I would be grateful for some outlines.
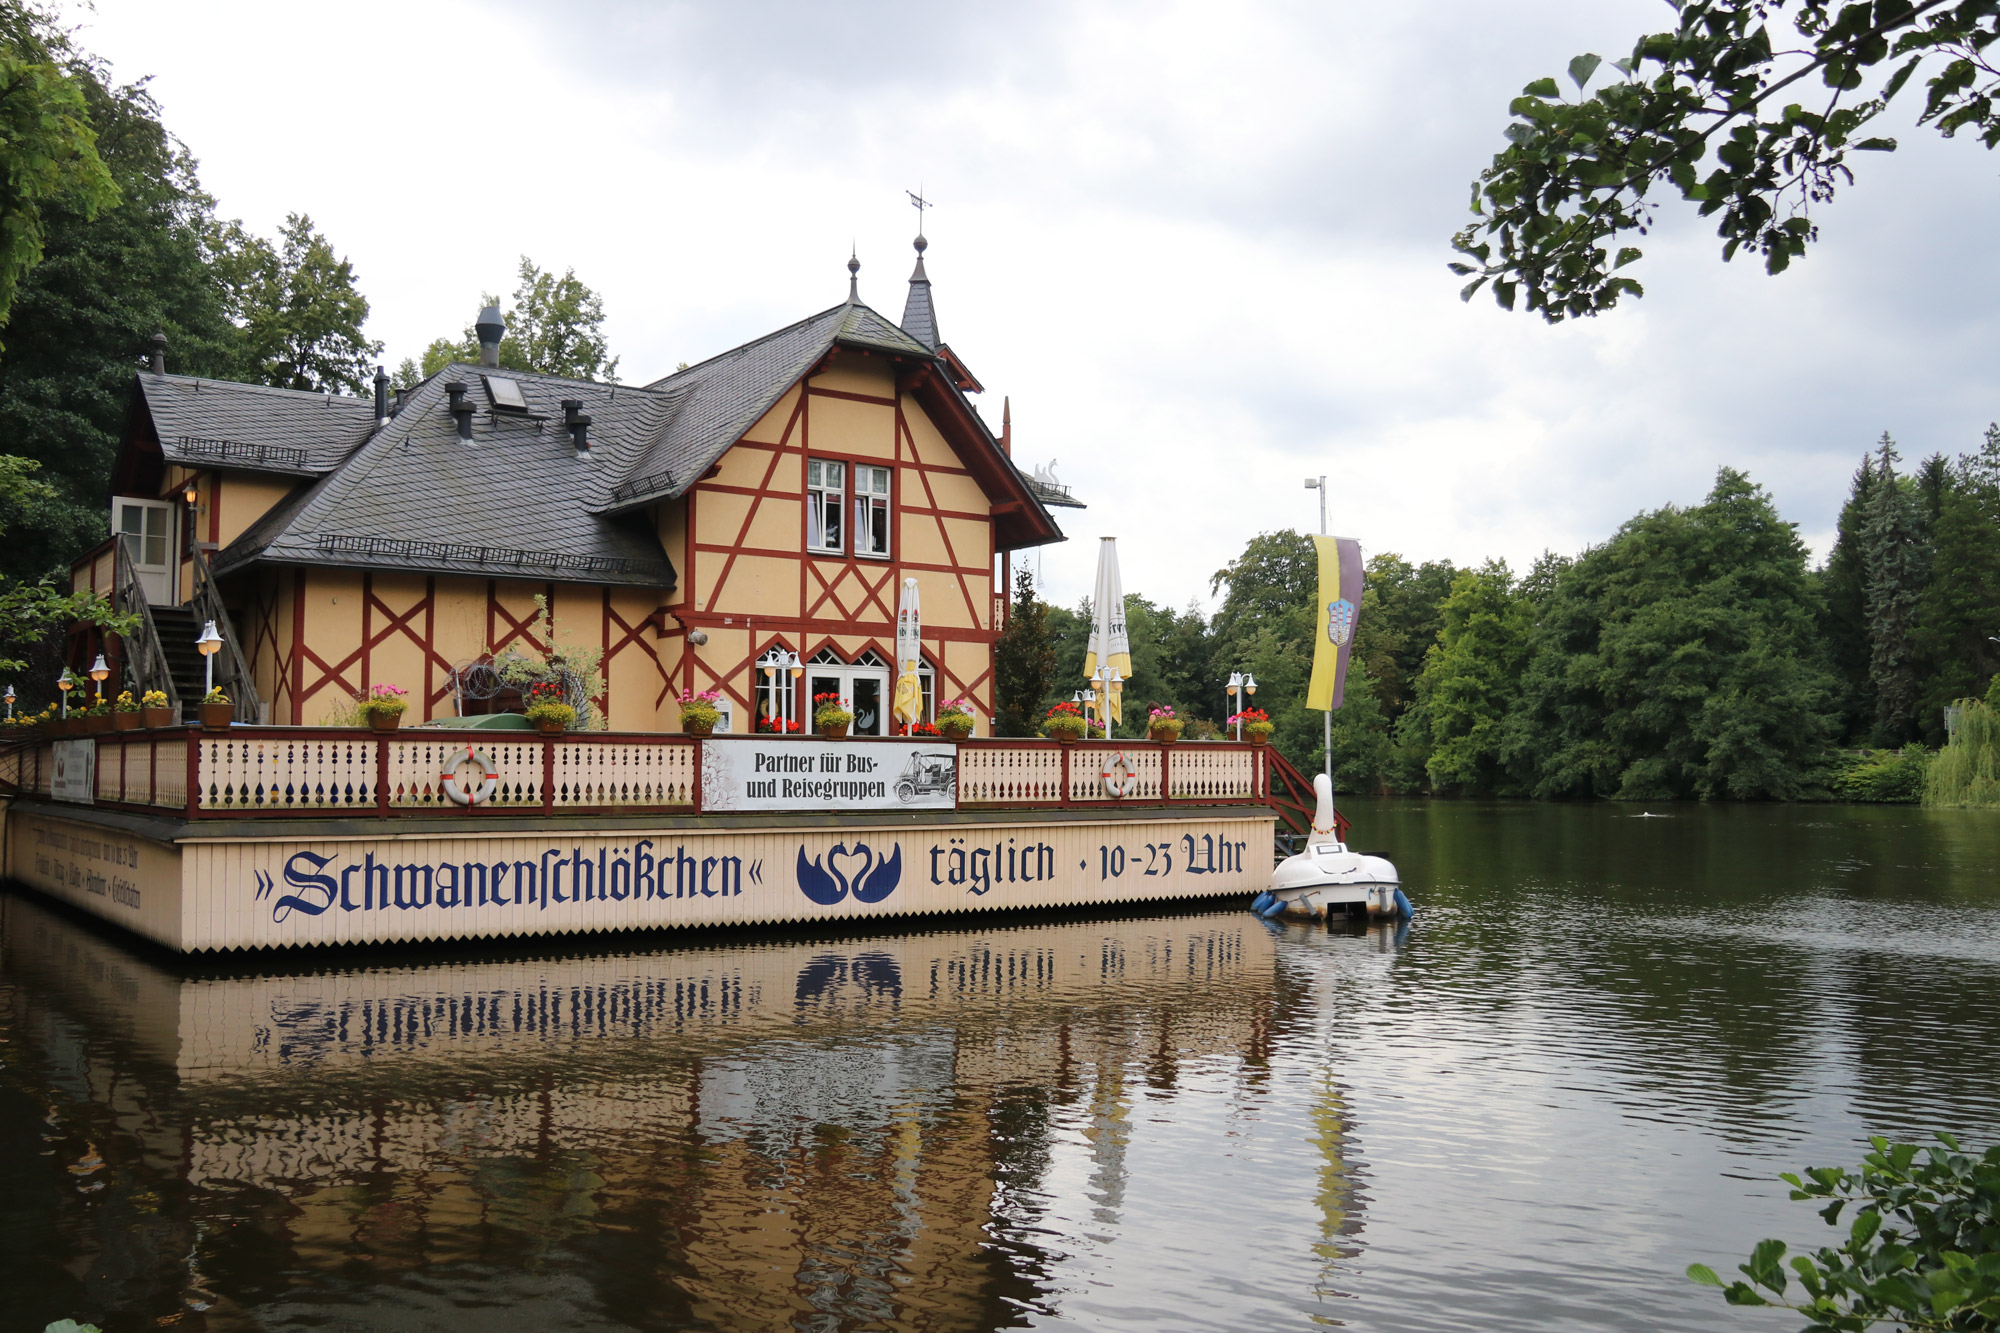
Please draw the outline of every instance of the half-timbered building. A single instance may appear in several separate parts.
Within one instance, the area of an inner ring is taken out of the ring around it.
[[[458,712],[453,669],[509,647],[547,654],[534,602],[545,597],[559,638],[600,648],[605,689],[590,707],[616,731],[672,730],[680,691],[720,690],[732,731],[801,718],[813,694],[835,691],[853,702],[856,735],[888,735],[898,599],[906,578],[921,592],[925,708],[962,696],[987,732],[993,708],[993,645],[1006,617],[1006,553],[1063,539],[1049,506],[1072,502],[1014,467],[1008,427],[996,436],[970,402],[980,383],[940,337],[921,242],[901,324],[865,305],[853,277],[845,302],[641,387],[500,369],[498,311],[481,313],[482,365],[457,364],[392,397],[379,370],[374,401],[168,374],[163,345],[137,379],[114,481],[111,540],[77,564],[74,580],[147,610],[137,634],[108,646],[121,684],[168,687],[184,705],[196,675],[193,638],[213,618],[226,639],[216,667],[244,722],[317,725],[378,683],[409,691],[408,724]]]

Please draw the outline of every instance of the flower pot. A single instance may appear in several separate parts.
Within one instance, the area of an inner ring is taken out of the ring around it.
[[[841,724],[824,724],[817,727],[818,734],[821,739],[830,740],[844,739],[847,735],[850,724],[843,723]]]
[[[113,714],[91,714],[84,719],[84,734],[99,734],[113,730]]]
[[[693,737],[706,737],[712,734],[715,723],[711,721],[703,722],[693,722],[684,718],[681,725],[684,734]]]
[[[154,707],[150,706],[142,709],[140,714],[144,727],[154,729],[169,727],[174,724],[174,711],[168,707]]]
[[[1161,744],[1172,744],[1180,738],[1180,731],[1171,729],[1159,728],[1151,728],[1149,732],[1148,740]]]
[[[115,730],[135,730],[141,727],[143,719],[140,713],[136,711],[117,711],[112,714]]]
[[[1248,732],[1245,736],[1247,743],[1254,746],[1262,746],[1267,744],[1269,740],[1269,733]]]
[[[204,701],[199,705],[201,724],[205,730],[226,730],[232,725],[235,705],[231,703],[211,703]]]
[[[942,722],[937,724],[940,736],[945,739],[956,742],[969,738],[973,730],[973,724],[969,721],[955,724]]]
[[[1068,730],[1052,730],[1048,733],[1050,738],[1063,745],[1074,745],[1081,739],[1082,733]]]
[[[367,714],[368,725],[371,731],[378,734],[392,733],[399,729],[401,712],[372,711]]]
[[[547,736],[561,736],[566,729],[565,724],[558,719],[536,719],[535,724],[536,730],[539,734]]]

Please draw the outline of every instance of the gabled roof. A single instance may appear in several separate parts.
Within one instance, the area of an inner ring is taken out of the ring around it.
[[[599,513],[634,509],[660,498],[681,496],[833,347],[842,346],[931,361],[932,351],[866,305],[856,302],[839,305],[655,382],[648,389],[679,397],[670,424],[653,447],[627,465],[595,506]]]
[[[178,375],[142,373],[136,377],[139,405],[151,421],[164,461],[194,468],[240,470],[303,477],[322,475],[332,470],[360,444],[374,424],[371,400]]]
[[[645,455],[657,443],[678,404],[673,393],[457,364],[439,372],[407,396],[401,410],[332,472],[294,492],[217,556],[218,575],[258,561],[562,580],[669,588],[678,577],[649,524],[595,513],[590,502],[628,459]],[[508,378],[521,386],[528,415],[494,411],[481,376]],[[578,454],[563,423],[563,399],[581,400],[589,425],[590,451]],[[461,441],[449,405],[448,385],[463,381],[473,413],[471,443]]]

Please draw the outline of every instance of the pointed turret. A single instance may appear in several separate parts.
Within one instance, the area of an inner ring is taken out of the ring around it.
[[[918,256],[909,284],[909,293],[900,323],[904,331],[934,351],[941,345],[932,298],[931,287],[925,268],[923,256],[928,244],[920,229],[913,243]]]

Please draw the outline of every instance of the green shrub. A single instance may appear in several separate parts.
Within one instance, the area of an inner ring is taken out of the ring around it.
[[[1913,744],[1900,751],[1876,750],[1852,752],[1841,757],[1831,782],[1832,790],[1837,799],[1860,802],[1917,802],[1922,798],[1926,773],[1930,763],[1930,754],[1923,745]]]
[[[1864,1330],[1884,1321],[1917,1332],[2000,1329],[2000,1144],[1979,1155],[1967,1154],[1950,1135],[1938,1134],[1942,1149],[1870,1139],[1873,1149],[1858,1168],[1810,1168],[1803,1175],[1784,1174],[1794,1200],[1827,1200],[1819,1215],[1831,1226],[1840,1226],[1843,1211],[1854,1205],[1844,1241],[1786,1259],[1787,1244],[1775,1239],[1762,1240],[1739,1270],[1749,1280],[1727,1283],[1703,1264],[1690,1265],[1686,1275],[1695,1282],[1721,1288],[1729,1305],[1781,1306],[1808,1317],[1807,1330]],[[1803,1303],[1788,1299],[1788,1267],[1802,1289]]]

